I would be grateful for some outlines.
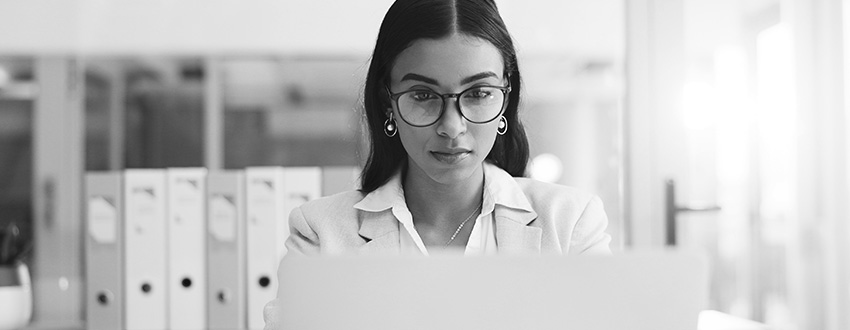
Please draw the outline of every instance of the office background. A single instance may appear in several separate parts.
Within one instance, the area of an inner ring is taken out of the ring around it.
[[[705,250],[712,259],[711,308],[783,329],[850,329],[850,267],[848,211],[846,78],[845,48],[848,0],[503,0],[497,1],[518,48],[526,92],[521,111],[528,130],[533,161],[529,176],[576,187],[600,194],[609,217],[613,250],[658,249],[671,244]],[[0,226],[14,221],[35,244],[30,260],[35,288],[35,320],[45,325],[82,323],[82,174],[89,171],[198,166],[213,169],[240,169],[250,166],[360,166],[367,151],[362,128],[359,97],[380,20],[391,1],[152,1],[140,3],[120,0],[22,1],[0,2]]]

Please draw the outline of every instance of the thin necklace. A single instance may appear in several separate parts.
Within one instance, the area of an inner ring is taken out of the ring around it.
[[[444,248],[447,248],[454,240],[458,234],[467,222],[482,208],[483,204],[482,202],[464,221],[463,220],[456,230],[452,235],[448,241],[449,242],[445,243]]]

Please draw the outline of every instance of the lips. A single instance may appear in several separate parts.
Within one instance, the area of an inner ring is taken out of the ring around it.
[[[461,149],[454,149],[452,150],[431,151],[431,153],[435,159],[446,164],[456,164],[462,161],[467,158],[471,154],[471,150]]]

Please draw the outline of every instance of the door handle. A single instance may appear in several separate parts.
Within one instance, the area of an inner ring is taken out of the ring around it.
[[[682,212],[713,212],[720,211],[721,207],[717,205],[685,206],[678,205],[676,200],[675,185],[675,181],[671,179],[667,179],[665,182],[665,244],[668,246],[675,246],[677,243],[676,237],[677,227],[677,215]]]
[[[55,224],[57,199],[56,194],[56,181],[53,176],[47,176],[42,185],[42,191],[44,200],[43,209],[43,218],[45,226],[48,230],[52,230]]]

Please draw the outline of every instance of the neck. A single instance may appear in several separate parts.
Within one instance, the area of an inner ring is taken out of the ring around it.
[[[411,175],[409,170],[404,176],[404,194],[409,209],[414,216],[414,222],[435,226],[449,225],[454,227],[481,205],[482,201],[484,182],[483,165],[466,179],[446,184],[433,181],[426,176]]]

